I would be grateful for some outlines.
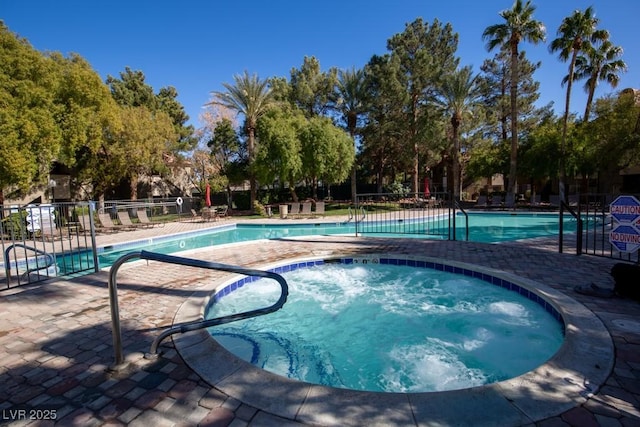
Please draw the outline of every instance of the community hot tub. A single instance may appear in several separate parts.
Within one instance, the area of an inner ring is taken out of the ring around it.
[[[611,370],[613,349],[610,337],[601,322],[586,308],[569,297],[542,284],[497,271],[473,265],[449,262],[443,260],[410,256],[368,255],[364,257],[350,257],[297,259],[263,267],[274,272],[292,271],[313,265],[340,262],[359,265],[385,264],[443,271],[465,278],[476,278],[494,286],[513,292],[536,305],[561,326],[565,336],[557,351],[553,350],[549,359],[514,377],[489,383],[452,390],[423,392],[375,392],[341,388],[290,379],[259,368],[231,353],[203,331],[175,337],[176,347],[187,363],[212,385],[229,395],[257,408],[281,417],[305,423],[327,425],[357,425],[376,423],[396,425],[406,425],[434,422],[446,424],[486,424],[521,425],[550,417],[580,404],[603,383]],[[203,317],[207,304],[218,296],[243,287],[247,281],[244,277],[232,276],[227,280],[213,284],[210,296],[186,303],[178,313],[176,323]]]

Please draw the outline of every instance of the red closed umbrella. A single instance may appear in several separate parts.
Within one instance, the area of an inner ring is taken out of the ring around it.
[[[209,183],[207,183],[205,191],[205,205],[208,207],[212,206],[211,205],[211,200],[210,195],[211,191]]]
[[[425,178],[424,183],[424,188],[425,197],[430,197],[429,179],[430,178]]]

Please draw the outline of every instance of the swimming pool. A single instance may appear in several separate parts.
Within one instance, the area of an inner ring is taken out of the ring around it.
[[[550,358],[560,347],[563,337],[560,315],[539,296],[510,282],[501,281],[493,283],[493,277],[462,269],[446,271],[444,265],[376,256],[363,258],[325,259],[283,266],[278,269],[289,284],[289,299],[282,309],[270,315],[214,327],[210,331],[214,338],[233,353],[256,366],[288,378],[334,387],[377,392],[420,392],[462,389],[513,378],[537,367]],[[265,305],[265,301],[278,298],[281,289],[273,280],[238,281],[221,289],[207,311],[206,317],[211,318],[250,310]]]
[[[357,227],[352,223],[308,222],[310,223],[268,224],[232,224],[197,232],[125,243],[120,245],[102,248],[99,252],[99,261],[102,268],[109,266],[122,255],[131,251],[144,249],[150,251],[168,254],[217,245],[265,239],[278,239],[317,235],[337,235],[341,234],[354,235]],[[469,241],[492,243],[551,236],[557,236],[559,227],[557,213],[469,213]],[[388,233],[362,234],[382,237],[425,238],[443,239],[442,237],[417,234],[402,234],[399,228],[397,233]],[[565,232],[573,232],[577,229],[575,221],[566,218],[563,225]],[[459,214],[457,224],[459,237],[463,235],[463,216]],[[406,222],[397,226],[407,226]]]

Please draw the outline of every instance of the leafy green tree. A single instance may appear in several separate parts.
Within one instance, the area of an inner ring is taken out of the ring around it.
[[[364,115],[367,102],[367,91],[364,70],[354,68],[347,70],[338,70],[338,77],[333,100],[333,108],[338,114],[341,121],[347,130],[353,141],[354,148],[356,144],[356,137],[361,117]],[[357,190],[356,181],[356,164],[354,163],[351,173],[351,190],[352,200],[355,204]]]
[[[293,113],[279,108],[272,108],[259,118],[257,124],[257,132],[260,136],[260,142],[256,154],[255,168],[258,179],[262,182],[271,183],[278,181],[282,184],[287,183],[294,201],[298,201],[296,190],[296,185],[303,177],[303,166],[301,154],[302,147],[299,135],[301,129],[306,128],[306,120],[301,111],[295,109]]]
[[[560,168],[560,190],[561,196],[566,197],[564,186],[566,182],[566,174],[565,155],[567,151],[571,152],[571,147],[567,147],[567,141],[568,123],[570,112],[570,101],[572,84],[575,80],[574,72],[578,55],[589,50],[593,41],[604,38],[606,33],[596,29],[599,20],[595,16],[594,11],[592,7],[588,7],[584,12],[578,10],[574,11],[572,15],[564,18],[559,27],[557,33],[558,37],[552,41],[549,47],[551,52],[558,52],[559,58],[563,61],[569,61],[569,68],[568,75],[564,80],[567,84],[564,115],[563,116],[563,129],[561,145]]]
[[[330,119],[322,117],[315,117],[308,120],[305,126],[300,129],[299,136],[301,143],[302,170],[304,178],[310,181],[313,193],[313,198],[317,200],[317,185],[320,178],[329,184],[345,180],[348,176],[354,163],[355,151],[353,140],[345,131],[335,126]]]
[[[126,66],[124,72],[120,72],[120,77],[119,79],[109,75],[106,80],[107,85],[109,86],[113,97],[119,105],[125,106],[136,107],[144,106],[150,111],[154,111],[158,108],[158,103],[152,87],[145,83],[145,76],[143,72],[139,70],[135,71]]]
[[[596,88],[599,81],[605,81],[610,84],[612,88],[616,88],[619,81],[619,75],[627,70],[627,65],[621,58],[623,51],[622,47],[614,45],[609,39],[608,33],[606,38],[595,41],[593,45],[588,48],[585,53],[578,55],[576,59],[574,77],[576,81],[581,80],[586,80],[584,88],[588,95],[583,120],[588,122]]]
[[[451,147],[450,154],[452,166],[453,184],[454,197],[457,201],[460,196],[460,138],[459,131],[465,117],[471,114],[472,110],[477,106],[479,100],[480,92],[478,84],[478,76],[474,76],[471,67],[464,67],[448,75],[442,81],[440,85],[437,89],[437,101],[450,117],[451,131]]]
[[[55,93],[55,101],[58,107],[56,117],[64,142],[61,148],[57,161],[74,170],[77,179],[77,168],[82,166],[82,156],[97,151],[102,144],[106,143],[108,137],[121,127],[119,108],[102,79],[83,58],[75,54],[67,58],[58,53],[52,53],[51,57],[61,69],[58,89]],[[79,182],[76,184],[93,184],[91,177],[91,169],[82,173],[89,178],[88,182]]]
[[[337,70],[333,68],[326,72],[321,71],[319,61],[314,57],[305,57],[303,63],[300,69],[291,68],[289,87],[290,87],[289,94],[290,102],[302,110],[307,118],[325,115],[328,111],[332,94],[335,86],[337,82],[336,78]]]
[[[152,112],[161,111],[165,113],[170,117],[175,128],[176,137],[167,148],[173,154],[193,149],[198,141],[194,136],[194,129],[192,125],[187,125],[189,118],[182,105],[177,99],[178,94],[176,89],[170,86],[161,88],[156,95],[154,89],[145,82],[145,74],[141,71],[135,71],[127,67],[120,74],[120,79],[108,75],[106,81],[110,88],[113,97],[119,105],[124,106],[138,107],[143,106]]]
[[[234,164],[237,164],[242,161],[242,157],[240,156],[241,148],[240,140],[238,136],[231,120],[227,118],[224,118],[215,126],[211,140],[207,144],[210,150],[210,157],[214,167],[214,171],[220,178],[220,183],[225,185],[227,196],[228,205],[231,205],[232,199],[232,195],[229,178],[230,173]]]
[[[47,182],[49,169],[52,161],[58,156],[62,142],[62,135],[56,119],[57,106],[54,97],[58,87],[60,74],[54,62],[37,52],[26,40],[18,38],[0,20],[0,204],[4,203],[4,194],[6,190],[15,191],[16,195],[24,195],[31,191],[35,185]]]
[[[373,175],[377,186],[377,191],[382,192],[387,179],[393,181],[397,172],[411,169],[414,161],[413,150],[406,150],[406,143],[411,133],[405,124],[406,116],[404,106],[408,100],[403,84],[398,78],[400,71],[398,61],[393,61],[390,53],[382,56],[374,55],[365,67],[365,88],[367,96],[365,123],[361,132],[362,137],[359,158],[356,164],[360,169],[360,176],[367,174]]]
[[[169,142],[177,139],[173,122],[169,115],[160,111],[152,112],[143,106],[139,107],[121,107],[122,115],[121,119],[123,126],[120,132],[113,137],[113,142],[121,149],[120,153],[124,153],[125,157],[122,162],[124,168],[121,172],[121,177],[128,178],[130,185],[131,199],[136,201],[138,194],[137,190],[140,175],[150,175],[157,170],[162,172],[165,167],[163,154],[169,151]]]
[[[496,48],[511,52],[510,65],[511,76],[510,81],[511,129],[511,143],[510,166],[508,188],[508,193],[515,196],[517,189],[517,162],[518,140],[518,106],[519,60],[519,46],[522,41],[526,41],[536,44],[544,40],[546,31],[542,23],[532,18],[535,8],[529,0],[525,3],[521,0],[516,0],[511,9],[500,12],[500,16],[504,19],[504,23],[492,25],[486,28],[483,33],[483,39],[487,41],[487,49],[490,51]]]
[[[267,80],[260,80],[256,74],[250,76],[246,70],[243,75],[238,75],[234,76],[235,84],[222,83],[227,92],[213,92],[214,99],[210,103],[210,104],[223,106],[243,115],[245,119],[244,123],[244,127],[248,140],[247,148],[249,169],[250,193],[250,206],[254,206],[257,194],[257,190],[255,173],[256,133],[257,121],[275,102],[274,97],[270,88]]]
[[[454,71],[458,65],[458,60],[455,56],[458,42],[458,37],[450,24],[442,25],[436,18],[430,26],[419,18],[413,22],[406,25],[404,32],[393,36],[387,41],[387,47],[391,54],[391,61],[396,63],[398,72],[396,78],[401,84],[406,95],[405,102],[403,106],[406,113],[404,121],[408,126],[409,132],[406,140],[413,152],[412,183],[412,191],[417,194],[419,186],[418,179],[420,154],[430,148],[428,144],[434,145],[432,135],[434,131],[433,125],[436,121],[431,113],[429,100],[432,96],[442,77]]]
[[[186,113],[183,105],[177,100],[178,94],[177,90],[173,86],[161,88],[156,96],[158,107],[158,111],[164,112],[170,117],[174,127],[177,138],[174,144],[169,147],[173,153],[192,150],[198,142],[194,135],[194,127],[187,124],[189,117]]]
[[[534,129],[523,138],[521,159],[522,157],[522,171],[535,183],[541,184],[533,187],[540,188],[547,179],[558,175],[558,164],[557,160],[560,155],[560,147],[559,143],[562,133],[562,121],[551,114],[544,118]]]
[[[596,101],[594,109],[595,118],[589,122],[583,122],[579,129],[579,139],[582,143],[582,157],[578,160],[584,163],[578,165],[581,171],[586,171],[590,173],[599,172],[606,177],[618,176],[621,170],[630,166],[640,163],[640,104],[635,90],[623,90],[619,96],[609,96]],[[610,192],[611,188],[603,190]]]

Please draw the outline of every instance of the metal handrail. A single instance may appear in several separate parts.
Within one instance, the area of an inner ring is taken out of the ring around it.
[[[55,264],[55,257],[47,252],[43,250],[20,243],[15,243],[5,248],[3,261],[4,260],[7,283],[9,286],[10,282],[11,270],[11,265],[9,257],[9,252],[17,247],[21,247],[25,249],[31,250],[38,254],[44,255],[48,260],[43,267],[39,267],[37,261],[37,255],[36,258],[36,269],[32,270],[29,267],[29,260],[27,259],[25,260],[27,268],[26,273],[27,275],[33,271],[38,271],[46,269]],[[16,274],[18,273],[17,262],[16,263]]]
[[[563,214],[565,209],[576,219],[577,223],[576,248],[576,255],[581,255],[582,253],[583,222],[580,211],[580,206],[578,203],[578,211],[577,213],[572,209],[570,205],[563,200],[562,199],[560,203],[559,220],[559,253],[563,253],[563,228]]]
[[[363,216],[359,219],[360,220],[356,219],[356,222],[361,222],[365,220],[366,218],[366,208],[365,210],[364,206],[360,206],[360,211],[362,215]]]
[[[463,213],[465,217],[465,241],[469,241],[469,219],[468,214],[464,209],[458,202],[457,200],[454,200],[454,204],[453,223],[453,241],[457,240],[456,237],[456,209],[460,210]]]
[[[144,356],[148,358],[157,357],[157,350],[161,342],[170,335],[196,330],[271,313],[280,309],[286,302],[288,295],[288,285],[285,279],[277,273],[237,266],[168,255],[145,251],[139,251],[123,255],[113,263],[109,276],[109,293],[112,319],[113,339],[115,358],[115,365],[110,369],[117,370],[125,366],[123,353],[117,290],[117,272],[122,264],[134,258],[157,261],[193,267],[210,269],[252,276],[275,279],[281,286],[281,294],[278,300],[270,306],[211,319],[186,322],[167,329],[160,334],[153,342],[149,353]]]

